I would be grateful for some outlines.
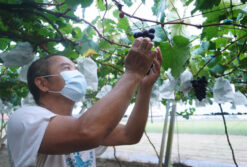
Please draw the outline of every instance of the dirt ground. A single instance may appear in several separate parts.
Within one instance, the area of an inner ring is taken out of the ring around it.
[[[225,135],[210,135],[188,134],[174,134],[173,138],[172,161],[175,162],[181,161],[190,163],[190,165],[198,167],[229,167],[234,166],[230,149]],[[139,144],[128,146],[120,146],[116,147],[117,156],[121,160],[144,161],[157,163],[158,159],[153,148],[144,135]],[[231,135],[230,140],[233,147],[236,159],[239,166],[247,167],[247,136],[241,136]],[[155,133],[147,134],[156,148],[158,152],[160,152],[161,138],[161,134]],[[113,148],[109,147],[105,153],[100,156],[107,157],[112,157]]]
[[[232,159],[232,155],[225,136],[223,135],[209,135],[187,134],[175,134],[173,138],[174,138],[172,154],[172,161],[178,161],[187,162],[191,165],[197,167],[229,167],[234,166]],[[155,153],[153,148],[144,135],[139,144],[128,146],[117,146],[116,151],[118,159],[122,162],[122,167],[126,166],[139,167],[143,166],[148,167],[155,166],[150,163],[156,163],[157,165],[158,159]],[[247,167],[247,136],[235,136],[231,135],[230,138],[232,145],[234,149],[236,159],[239,167]],[[108,147],[105,153],[103,153],[97,161],[97,167],[101,167],[120,166],[115,162],[105,161],[105,159],[114,159],[112,147]],[[159,152],[160,148],[161,138],[161,134],[153,133],[148,133],[149,136],[152,142],[158,151]],[[7,152],[6,149],[0,152],[0,167],[9,167],[8,162]],[[125,163],[125,161],[142,162],[149,162],[150,164],[145,164],[141,163],[137,164],[133,163],[130,165],[129,163]]]

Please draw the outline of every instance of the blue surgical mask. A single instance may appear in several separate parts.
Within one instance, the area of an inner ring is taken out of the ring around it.
[[[60,91],[49,91],[47,92],[54,93],[59,93],[66,97],[67,98],[75,102],[77,102],[81,100],[86,93],[86,89],[87,85],[84,75],[82,74],[77,70],[73,70],[69,71],[64,71],[60,73],[60,77],[61,75],[65,82],[65,84],[64,88]],[[59,75],[45,75],[47,76],[42,76],[44,77],[57,76]]]

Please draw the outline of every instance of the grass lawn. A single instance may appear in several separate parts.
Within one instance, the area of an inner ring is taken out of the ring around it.
[[[199,134],[216,134],[221,135],[225,134],[224,125],[223,126],[223,121],[194,121],[188,120],[190,121],[180,121],[176,122],[175,127],[175,133],[177,130],[177,126],[178,128],[178,132],[180,133]],[[227,121],[226,124],[227,122],[228,133],[232,135],[238,135],[247,136],[247,122],[246,120],[244,121]],[[148,122],[146,127],[146,131],[148,132],[157,133],[162,133],[163,127],[163,122],[153,122],[155,123]]]

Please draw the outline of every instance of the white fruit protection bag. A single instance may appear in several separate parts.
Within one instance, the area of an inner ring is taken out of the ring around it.
[[[171,70],[169,69],[167,74],[169,79],[165,80],[163,84],[161,85],[159,91],[160,89],[160,94],[161,98],[166,99],[175,99],[175,91],[178,81],[178,79],[175,79],[171,74]]]
[[[108,85],[106,85],[102,87],[101,90],[97,93],[96,97],[98,98],[102,98],[103,97],[112,90],[112,86]]]
[[[191,72],[187,69],[180,75],[180,83],[181,81],[180,86],[180,91],[182,91],[186,97],[188,94],[188,93],[192,87],[192,85],[191,81],[193,80],[193,76]]]
[[[213,91],[214,97],[214,101],[218,103],[231,102],[235,105],[247,105],[247,99],[245,95],[244,95],[240,92],[239,91],[235,92],[234,91],[229,81],[227,80],[222,77],[217,79],[216,78],[216,83],[215,83]]]
[[[33,61],[34,55],[32,45],[28,42],[22,42],[20,43],[19,43],[11,50],[3,53],[0,57],[3,61],[4,66],[7,67],[12,67],[21,66],[25,65]]]
[[[94,90],[92,91],[97,91],[98,87],[98,80],[97,69],[97,65],[91,58],[83,57],[77,59],[78,69],[85,77],[87,84],[87,89]]]
[[[221,78],[217,78],[216,81],[216,82],[213,89],[214,100],[217,104],[218,103],[233,102],[234,96],[234,94],[230,83],[226,78],[225,80],[222,76]]]

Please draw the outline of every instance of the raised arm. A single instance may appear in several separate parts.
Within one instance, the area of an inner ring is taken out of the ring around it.
[[[159,76],[160,74],[160,67],[162,62],[162,58],[160,50],[157,47],[156,51],[157,55],[155,59],[154,60],[154,65],[149,75],[147,75],[142,79],[140,84],[140,88],[138,92],[135,105],[126,125],[118,125],[110,135],[106,137],[102,145],[118,145],[129,144],[133,144],[137,143],[141,139],[146,123],[148,115],[150,97],[153,85]]]
[[[126,110],[138,85],[145,75],[149,69],[153,61],[155,54],[151,49],[153,45],[148,38],[139,38],[134,41],[134,43],[125,59],[125,63],[126,71],[113,89],[106,96],[101,99],[80,117],[78,119],[68,116],[57,116],[52,119],[51,120],[46,130],[39,152],[49,154],[59,154],[73,152],[77,151],[84,150],[96,147],[102,143],[105,137],[109,135],[115,128],[118,124]]]

